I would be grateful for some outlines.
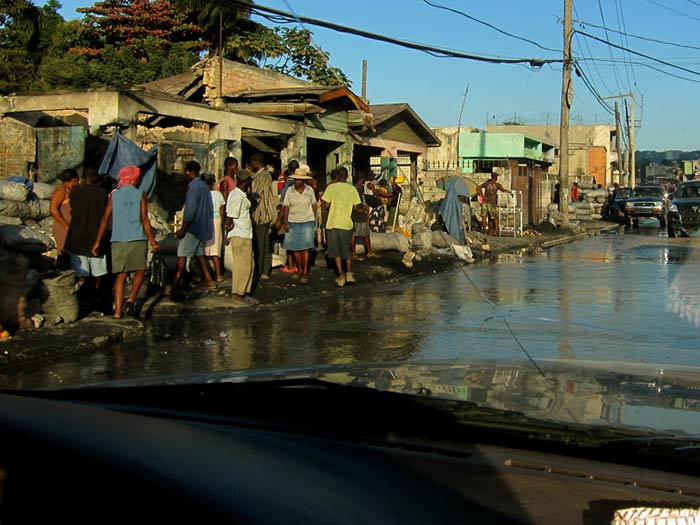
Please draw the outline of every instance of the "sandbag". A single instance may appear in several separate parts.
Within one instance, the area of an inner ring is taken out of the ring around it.
[[[22,218],[20,219],[28,218],[30,214],[28,203],[14,201],[10,200],[6,200],[2,199],[0,202],[0,215],[7,217]]]
[[[48,251],[54,248],[55,244],[52,238],[47,235],[31,229],[25,226],[9,225],[0,225],[0,245],[10,250],[21,253],[36,254],[40,254]]]
[[[50,200],[54,191],[56,187],[52,185],[45,183],[39,182],[34,183],[33,192],[36,197],[41,200]]]
[[[79,308],[75,275],[74,271],[70,270],[61,272],[54,272],[44,275],[41,282],[41,300],[43,313],[46,317],[48,322],[55,324],[59,322],[70,323],[74,322],[78,319]]]
[[[39,225],[40,229],[47,232],[53,232],[54,218],[50,216],[39,221]]]
[[[25,320],[25,313],[26,301],[24,295],[25,282],[28,269],[28,261],[25,256],[8,250],[0,246],[0,267],[2,270],[0,273],[0,308],[0,324],[6,328],[13,329],[22,325]]]
[[[0,199],[18,202],[24,202],[28,199],[29,192],[26,186],[20,183],[6,180],[0,180]]]
[[[41,220],[51,215],[50,210],[50,200],[37,200],[28,202],[29,211],[29,215],[26,217],[37,220]]]
[[[370,238],[373,251],[377,252],[394,250],[403,253],[407,252],[410,247],[410,240],[404,235],[398,232],[384,233],[371,232]]]
[[[432,232],[428,230],[429,231],[422,231],[412,234],[412,247],[417,250],[429,250],[432,246]]]
[[[590,218],[596,220],[600,220],[602,219],[602,215],[597,213],[593,213],[595,214],[591,214]]]
[[[449,248],[453,245],[460,245],[459,241],[450,235],[446,232],[442,231],[432,231],[432,246],[439,249]]]
[[[555,203],[552,203],[547,206],[547,210],[550,212],[558,211],[559,209],[559,204]]]
[[[0,216],[0,225],[4,224],[13,225],[18,225],[22,224],[22,220],[20,218],[16,217],[8,217]]]

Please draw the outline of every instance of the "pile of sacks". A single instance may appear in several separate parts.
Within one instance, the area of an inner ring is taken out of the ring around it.
[[[0,224],[21,224],[28,220],[37,222],[42,221],[50,217],[50,202],[55,186],[44,183],[19,182],[12,180],[0,180]]]
[[[0,266],[3,270],[0,274],[0,288],[3,292],[0,296],[0,324],[10,330],[39,328],[45,321],[51,324],[74,322],[78,317],[78,305],[76,280],[73,271],[59,272],[51,270],[54,262],[44,255],[55,248],[54,241],[50,236],[23,225],[14,225],[0,224]]]

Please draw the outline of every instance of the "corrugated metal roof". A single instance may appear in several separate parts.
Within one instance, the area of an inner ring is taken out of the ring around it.
[[[228,94],[225,98],[245,98],[249,99],[258,98],[265,98],[278,96],[282,97],[289,96],[301,96],[305,95],[318,96],[338,90],[343,88],[343,86],[311,86],[289,87],[259,90],[242,90]]]
[[[201,80],[202,74],[200,71],[188,71],[188,72],[143,84],[140,86],[153,91],[157,91],[173,95],[179,95],[186,91],[191,86]]]

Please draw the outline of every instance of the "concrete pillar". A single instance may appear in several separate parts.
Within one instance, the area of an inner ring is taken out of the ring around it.
[[[237,126],[233,125],[230,131],[230,142],[228,146],[228,156],[233,156],[239,161],[239,165],[242,169],[244,166],[244,161],[242,157],[242,130],[241,126]]]
[[[307,163],[307,144],[306,127],[303,125],[299,125],[296,130],[296,133],[287,140],[287,147],[283,151],[281,159],[284,167],[291,159],[297,159],[300,164]]]
[[[221,138],[221,129],[222,125],[211,125],[209,132],[209,164],[207,168],[207,171],[215,174],[218,180],[223,173],[224,162],[226,157],[228,156],[228,151],[226,141]]]

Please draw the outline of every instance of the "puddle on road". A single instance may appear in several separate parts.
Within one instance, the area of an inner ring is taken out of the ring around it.
[[[534,254],[512,253],[497,258],[497,264],[487,262],[450,272],[370,289],[366,292],[314,299],[313,303],[212,318],[166,319],[150,324],[143,344],[117,345],[104,351],[0,375],[0,386],[7,388],[30,388],[211,371],[290,367],[386,361],[500,359],[528,361],[520,346],[537,359],[548,358],[611,360],[697,365],[696,351],[687,342],[697,340],[700,298],[694,261],[700,253],[694,245],[678,246],[637,235],[613,235],[594,238]]]

